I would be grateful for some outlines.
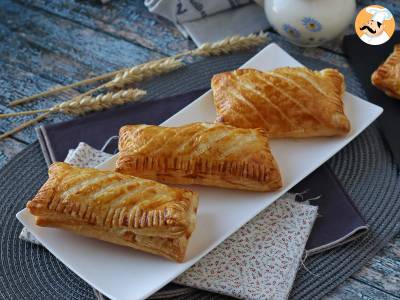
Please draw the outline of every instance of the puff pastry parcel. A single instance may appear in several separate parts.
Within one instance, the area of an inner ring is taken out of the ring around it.
[[[40,226],[56,227],[63,228],[82,235],[130,247],[165,257],[180,262],[184,260],[187,244],[195,225],[198,196],[195,192],[171,187],[152,181],[114,172],[79,168],[63,163],[55,163],[49,167],[49,178],[41,188],[33,199],[27,203],[27,208],[36,218],[36,224]]]
[[[292,68],[286,67],[276,69],[270,72],[263,72],[253,69],[240,69],[230,72],[221,73],[213,76],[211,84],[217,113],[217,121],[237,127],[250,128],[262,128],[266,130],[269,136],[273,138],[290,137],[300,138],[305,137],[345,135],[350,129],[350,124],[344,112],[342,99],[345,91],[345,84],[343,75],[334,69],[325,69],[321,71],[313,71],[303,67]]]
[[[379,66],[377,70],[375,70],[371,77],[371,81],[373,85],[385,92],[388,96],[400,99],[400,44],[396,44],[392,53],[384,63]]]
[[[163,127],[147,125],[130,125],[120,128],[119,147],[119,157],[117,161],[116,171],[168,183],[181,184],[196,184],[229,188],[259,191],[271,191],[280,188],[282,184],[280,173],[274,158],[269,148],[267,136],[262,129],[241,129],[221,124],[196,123],[178,127]]]

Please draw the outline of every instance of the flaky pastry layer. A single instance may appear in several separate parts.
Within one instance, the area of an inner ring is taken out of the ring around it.
[[[233,126],[245,128],[264,128],[270,138],[293,137],[297,138],[321,136],[329,136],[344,135],[350,131],[350,123],[345,115],[342,101],[345,91],[345,84],[343,75],[335,69],[325,69],[321,71],[313,71],[303,67],[286,67],[276,69],[270,72],[263,72],[253,69],[240,69],[230,72],[221,73],[213,76],[211,84],[217,113],[217,121]]]
[[[393,51],[389,57],[374,71],[371,77],[372,84],[384,92],[389,96],[400,100],[400,44],[396,44]]]
[[[40,226],[57,227],[67,229],[79,234],[127,246],[169,258],[180,262],[184,260],[187,244],[195,226],[198,201],[198,195],[192,191],[170,187],[156,182],[114,172],[74,167],[65,163],[53,163],[49,169],[49,178],[41,188],[33,199],[27,203],[27,208],[36,218],[36,223]]]
[[[221,124],[199,123],[194,123],[179,127],[166,127],[147,125],[128,125],[120,128],[119,149],[120,153],[116,166],[116,171],[168,183],[179,184],[196,184],[229,188],[259,191],[269,191],[279,189],[282,185],[281,176],[276,162],[269,148],[267,136],[262,129],[243,129]]]

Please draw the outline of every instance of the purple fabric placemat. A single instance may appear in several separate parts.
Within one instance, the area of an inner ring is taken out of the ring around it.
[[[307,254],[310,255],[324,251],[353,240],[363,234],[367,231],[367,225],[354,205],[352,201],[331,169],[328,164],[324,164],[292,188],[291,192],[300,193],[304,199],[314,199],[309,202],[319,207],[318,212],[319,216],[315,221],[313,229],[306,245]]]

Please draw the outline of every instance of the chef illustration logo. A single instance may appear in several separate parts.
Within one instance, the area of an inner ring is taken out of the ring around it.
[[[371,5],[361,10],[357,16],[355,22],[355,29],[357,34],[362,41],[370,45],[379,45],[384,43],[388,41],[391,37],[395,29],[395,21],[393,16],[390,11],[386,8],[382,6],[376,5]]]

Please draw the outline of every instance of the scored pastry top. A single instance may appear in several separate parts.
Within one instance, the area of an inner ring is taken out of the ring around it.
[[[86,224],[116,229],[128,230],[136,234],[172,238],[183,235],[189,237],[194,228],[195,214],[197,207],[197,194],[191,191],[172,187],[156,182],[110,171],[103,171],[95,169],[83,169],[64,163],[53,163],[49,169],[49,178],[32,200],[27,203],[27,207],[33,215],[43,216],[55,214],[59,217],[64,215],[68,218],[68,222],[82,222]]]
[[[124,126],[120,129],[119,150],[120,151],[116,169],[119,172],[126,173],[171,183],[186,184],[198,184],[247,189],[245,180],[261,183],[272,182],[275,189],[281,187],[281,180],[278,167],[269,148],[267,137],[263,129],[249,129],[237,128],[222,124],[200,123],[194,123],[178,127],[167,127],[148,125],[130,125]],[[266,184],[263,188],[269,188]]]
[[[264,128],[271,138],[287,137],[305,137],[343,135],[350,131],[350,123],[344,113],[343,98],[345,91],[345,84],[343,75],[335,69],[325,69],[321,71],[315,71],[302,67],[284,67],[268,72],[264,72],[253,69],[240,69],[230,72],[225,72],[213,76],[211,84],[217,113],[217,121],[234,126],[246,128]]]
[[[390,55],[373,73],[371,77],[371,83],[384,92],[389,96],[400,100],[400,44],[396,44],[393,51]]]
[[[124,126],[120,129],[119,150],[123,153],[133,153],[137,155],[143,155],[157,157],[179,157],[180,159],[200,157],[211,160],[227,161],[232,160],[250,161],[256,164],[262,162],[265,156],[270,155],[264,130],[251,130],[209,123],[193,123],[179,127],[167,127],[148,125],[128,125]]]

